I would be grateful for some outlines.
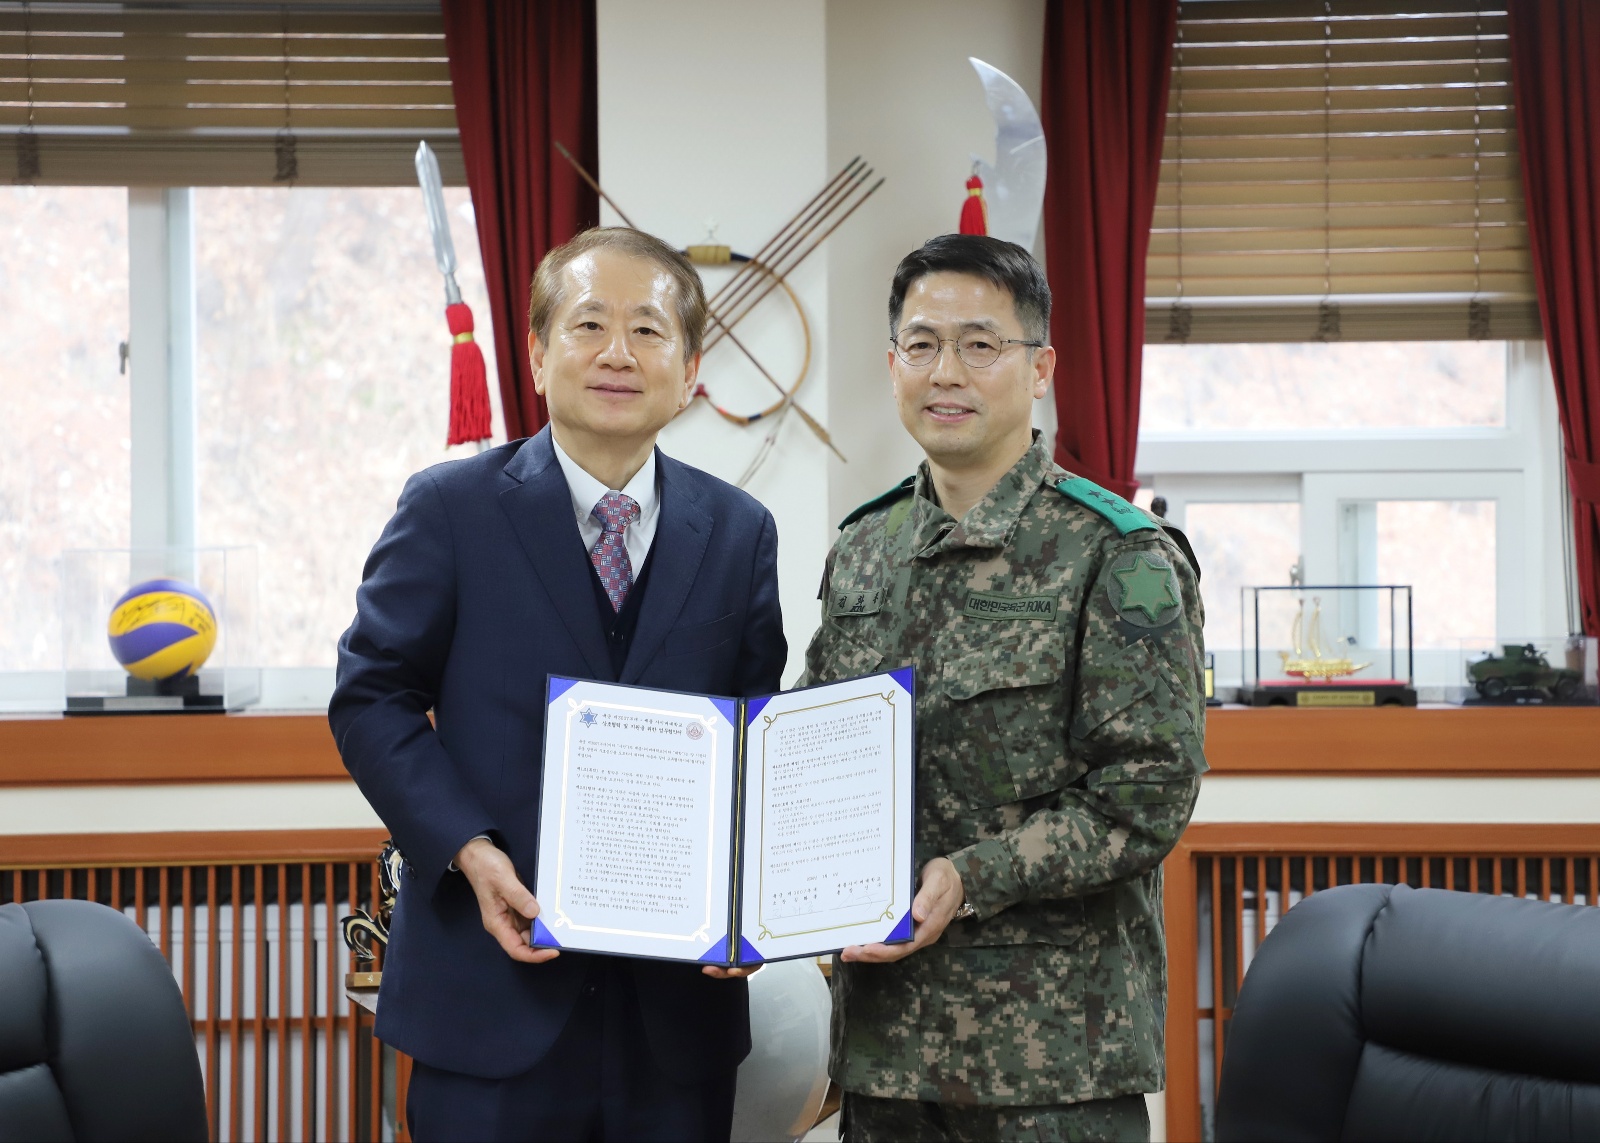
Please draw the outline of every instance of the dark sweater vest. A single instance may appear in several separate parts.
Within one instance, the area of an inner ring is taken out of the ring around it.
[[[652,542],[651,554],[647,556],[643,568],[638,571],[620,611],[614,611],[598,573],[591,564],[591,581],[597,613],[606,636],[606,642],[614,677],[619,677],[630,650],[647,587],[654,549]]]

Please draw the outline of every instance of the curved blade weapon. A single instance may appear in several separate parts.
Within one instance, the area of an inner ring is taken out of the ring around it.
[[[984,88],[986,101],[996,125],[995,165],[991,165],[973,154],[974,168],[982,181],[987,208],[988,234],[1017,244],[1031,252],[1035,246],[1041,216],[1047,166],[1046,146],[1039,114],[1025,92],[1008,75],[976,57],[968,57]]]

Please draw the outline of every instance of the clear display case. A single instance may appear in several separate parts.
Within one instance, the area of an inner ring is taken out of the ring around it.
[[[62,553],[62,602],[66,711],[69,715],[127,712],[195,712],[239,710],[261,700],[261,674],[258,646],[257,556],[254,547],[210,547],[202,548],[74,549]],[[183,672],[182,677],[135,677],[141,662],[156,662],[155,657],[184,638],[181,624],[160,621],[171,617],[153,613],[148,624],[123,609],[113,641],[112,612],[132,589],[144,585],[157,595],[196,590],[210,616],[214,640],[197,673]],[[130,668],[119,661],[119,652],[124,660],[143,654]]]
[[[1409,585],[1295,585],[1246,587],[1241,590],[1241,643],[1243,651],[1241,702],[1251,706],[1364,707],[1384,704],[1415,706],[1411,589]]]
[[[1600,688],[1597,684],[1597,640],[1592,636],[1571,636],[1516,638],[1480,637],[1461,641],[1459,684],[1447,689],[1446,697],[1465,705],[1594,705],[1600,702]]]

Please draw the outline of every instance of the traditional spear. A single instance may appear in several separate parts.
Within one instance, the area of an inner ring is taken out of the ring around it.
[[[471,308],[464,302],[455,276],[456,258],[443,196],[442,183],[437,159],[426,142],[420,142],[415,157],[415,165],[424,200],[437,265],[444,278],[447,323],[454,340],[451,352],[450,414],[447,447],[466,442],[478,442],[481,452],[492,435],[491,413],[484,356],[474,337],[475,326]]]

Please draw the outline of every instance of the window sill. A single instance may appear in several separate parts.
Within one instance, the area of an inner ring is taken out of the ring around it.
[[[1592,746],[1600,737],[1600,708],[1464,708],[1440,706],[1414,709],[1308,710],[1221,708],[1208,713],[1206,751],[1212,773],[1226,775],[1600,775],[1600,760]],[[301,714],[167,715],[13,718],[0,720],[0,787],[121,783],[348,780],[322,712]]]
[[[1600,775],[1600,755],[1593,747],[1600,738],[1600,707],[1459,707],[1442,705],[1412,709],[1386,707],[1367,710],[1315,710],[1227,707],[1207,712],[1206,754],[1212,773],[1234,775],[1488,775]]]

